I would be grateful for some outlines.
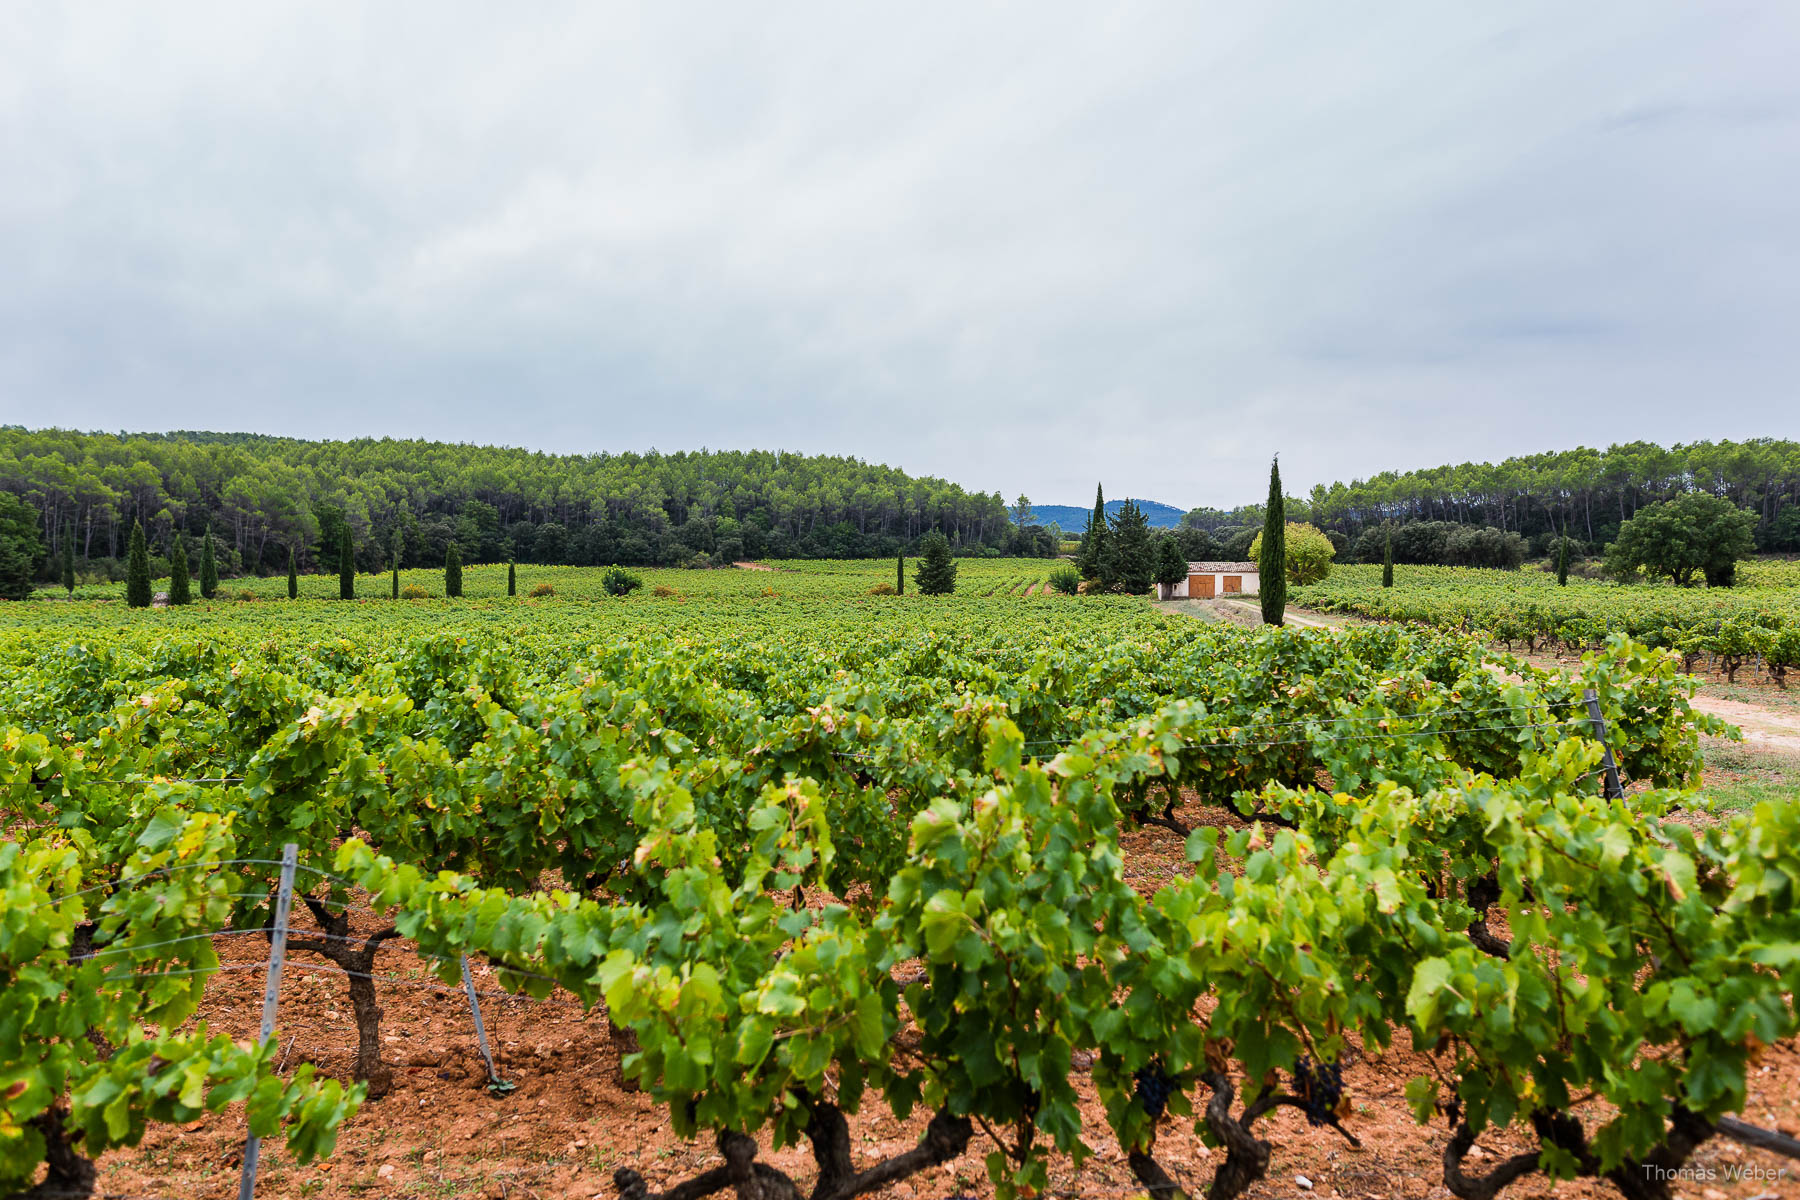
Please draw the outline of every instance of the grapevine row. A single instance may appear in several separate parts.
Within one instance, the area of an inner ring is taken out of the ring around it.
[[[1698,764],[1686,687],[1668,658],[1617,639],[1567,678],[1514,662],[1512,679],[1487,670],[1483,648],[1469,640],[1387,628],[1301,636],[1168,623],[1102,600],[1089,610],[994,620],[980,605],[945,605],[939,624],[895,630],[808,604],[734,615],[730,636],[697,636],[681,619],[598,641],[590,627],[468,628],[430,636],[396,622],[380,637],[251,643],[168,637],[98,637],[47,654],[0,642],[15,667],[0,694],[0,789],[11,829],[52,830],[29,843],[34,855],[83,846],[85,888],[136,877],[135,855],[206,828],[230,832],[216,859],[273,860],[284,841],[321,862],[354,836],[344,868],[398,913],[394,928],[432,954],[456,943],[559,979],[636,1033],[645,1077],[678,1109],[677,1124],[715,1129],[739,1156],[755,1114],[729,1097],[706,1109],[688,1083],[696,1063],[666,1052],[668,987],[677,1010],[693,978],[767,984],[776,1019],[832,975],[855,1015],[827,1006],[825,1027],[768,1025],[771,1050],[831,1064],[840,1090],[831,1101],[784,1076],[755,1093],[836,1147],[846,1088],[875,1090],[900,1113],[923,1100],[941,1115],[915,1163],[947,1153],[972,1114],[1016,1130],[994,1173],[1000,1187],[1039,1186],[1043,1144],[1071,1150],[1065,1054],[1092,1045],[1122,1080],[1143,1076],[1176,1113],[1204,1088],[1208,1111],[1259,1057],[1221,1063],[1180,1055],[1247,1035],[1182,1043],[1201,992],[1139,1058],[1100,1017],[1101,996],[1133,985],[1119,970],[1183,936],[1118,877],[1118,830],[1136,820],[1172,822],[1172,795],[1182,791],[1297,827],[1224,847],[1246,872],[1264,847],[1281,846],[1284,888],[1334,869],[1362,805],[1320,791],[1380,798],[1367,808],[1391,823],[1409,796],[1443,798],[1483,777],[1565,799],[1595,759],[1582,693],[1594,689],[1626,774],[1654,785],[1689,782]],[[272,872],[249,861],[221,870],[201,928],[255,921]],[[1200,841],[1184,904],[1227,906],[1251,898]],[[982,1026],[965,1021],[967,990],[1029,967],[1045,973]],[[1400,848],[1383,875],[1344,877],[1380,899],[1426,886],[1419,852]],[[1268,965],[1230,957],[1201,964],[1214,1001],[1253,986]],[[1495,843],[1467,840],[1454,869],[1506,895]],[[936,1067],[894,1066],[887,1044],[904,1004]],[[1477,919],[1442,889],[1409,919],[1458,936]],[[538,940],[562,905],[580,912],[581,962]],[[1284,1062],[1323,1087],[1337,1053],[1315,1038]],[[53,1075],[10,1111],[24,1128],[63,1095]],[[1251,1137],[1255,1115],[1226,1101],[1210,1135]],[[1018,1079],[990,1059],[1024,1046],[1050,1055]],[[926,959],[925,991],[900,993],[893,966]],[[847,901],[795,913],[789,893],[801,884]],[[421,900],[424,876],[405,863],[453,869],[456,883]],[[813,947],[790,983],[746,979]],[[885,1048],[838,1053],[849,1026]],[[546,872],[564,882],[563,899],[529,895]],[[355,1094],[321,1100],[325,1124],[347,1112]],[[851,1187],[834,1148],[819,1178]],[[1408,1018],[1384,999],[1362,1023]],[[423,920],[441,900],[460,933]],[[986,1059],[955,1038],[985,1027]],[[1097,954],[1092,991],[1067,990]],[[104,938],[149,936],[123,917]],[[995,926],[990,889],[1017,910]],[[982,959],[1009,938],[1024,938],[1002,961]],[[634,964],[627,975],[592,974],[605,962]],[[371,1052],[358,1062],[378,1091]]]

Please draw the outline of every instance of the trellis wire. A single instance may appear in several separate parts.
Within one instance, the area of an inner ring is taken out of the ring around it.
[[[1464,715],[1483,715],[1525,708],[1552,707],[1554,702],[1537,701],[1479,707],[1467,706],[1453,706],[1407,713],[1355,716],[1328,714],[1288,721],[1259,721],[1239,723],[1236,727],[1250,729],[1269,729],[1328,723],[1370,723],[1383,721],[1429,719],[1451,714]],[[87,777],[72,781],[63,776],[57,775],[37,782],[41,785],[61,780],[65,783],[86,784],[90,783],[112,786],[169,784],[229,784],[246,782],[248,778],[235,776],[180,778],[121,778]],[[1063,745],[1067,743],[1053,739],[1041,739],[1022,743],[1026,746]],[[271,860],[232,860],[246,862],[267,862]],[[1570,707],[1579,702],[1569,700]]]
[[[291,961],[284,964],[284,969],[290,971],[308,971],[316,973],[368,979],[393,986],[411,987],[459,995],[464,989],[418,980],[411,980],[395,975],[353,971],[318,963]],[[267,965],[268,959],[233,960],[210,967],[133,974],[134,979],[158,979],[253,970]],[[582,1002],[572,999],[565,1000],[551,997],[540,999],[519,993],[478,990],[477,995],[492,999],[524,999],[536,1003],[545,1003],[586,1008]],[[556,983],[547,977],[502,966],[499,970]]]
[[[180,872],[234,865],[270,865],[280,867],[284,865],[281,860],[253,858],[208,860],[175,867],[160,868],[129,877],[110,881],[67,893],[49,902],[54,905],[67,900],[101,891],[134,885],[139,882]],[[304,870],[341,883],[348,887],[358,887],[355,881],[307,864],[296,864],[296,869]],[[240,898],[261,893],[239,893],[229,898]]]
[[[356,944],[366,939],[360,935],[338,935],[315,929],[296,929],[284,920],[279,923],[246,928],[223,927],[187,934],[157,942],[107,945],[81,956],[84,961],[168,947],[218,937],[261,935],[270,936],[279,931],[283,937],[293,934],[316,940]],[[147,979],[202,974],[229,968],[239,969],[267,965],[268,959],[238,960],[212,967],[156,972],[122,972],[109,978]],[[311,963],[289,963],[291,969],[325,971],[359,977],[405,983],[396,977],[338,970]],[[410,950],[396,943],[381,948],[412,954],[416,957],[447,962],[467,956],[442,954],[415,947]],[[501,963],[495,969],[524,978],[534,978],[562,988],[562,982],[554,977]],[[264,893],[236,893],[238,897],[262,897]],[[514,993],[489,993],[478,994],[493,996],[508,996]],[[337,901],[339,908],[347,910],[352,906]],[[304,864],[296,864],[296,869],[307,869]],[[49,902],[52,906],[68,896]]]
[[[1591,722],[1586,718],[1527,724],[1420,730],[1282,740],[1238,740],[1204,743],[1182,743],[1181,750],[1270,748],[1280,746],[1304,746],[1322,742],[1379,742],[1411,737],[1433,737],[1477,733],[1560,728],[1591,727]],[[835,756],[872,761],[880,756],[848,751],[831,751]],[[1081,743],[1077,741],[1069,743],[1055,742],[1022,743],[1021,745],[1056,745],[1075,750],[1082,749]]]
[[[74,780],[62,775],[54,775],[42,780],[36,781],[40,786],[61,780],[64,784],[85,784],[90,783],[106,785],[207,784],[233,784],[247,782],[246,777],[170,777],[124,778],[86,777]]]

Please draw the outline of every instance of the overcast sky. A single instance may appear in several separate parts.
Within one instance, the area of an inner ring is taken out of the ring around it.
[[[316,437],[421,436],[572,451],[760,447],[854,455],[1041,502],[1088,503],[1094,487],[1186,506],[1259,500],[1277,450],[1291,491],[1375,471],[1618,441],[1800,435],[1800,5],[1785,3],[1375,4],[943,4],[367,5],[105,4],[0,7],[0,422],[85,428],[249,430]]]

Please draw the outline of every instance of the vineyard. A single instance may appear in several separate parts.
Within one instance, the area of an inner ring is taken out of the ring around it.
[[[1687,704],[1693,688],[1650,613],[1662,594],[1585,585],[1543,595],[1544,636],[1574,636],[1587,653],[1567,672],[1490,652],[1512,614],[1459,574],[1372,598],[1351,568],[1303,594],[1310,607],[1393,601],[1392,622],[1344,630],[1245,630],[1158,615],[1140,600],[1045,595],[1041,560],[961,560],[955,597],[873,594],[895,567],[881,560],[771,571],[651,572],[628,598],[606,596],[593,570],[532,567],[508,599],[503,568],[470,568],[463,600],[387,601],[386,575],[358,579],[360,602],[285,598],[285,579],[250,584],[251,600],[138,612],[104,598],[0,608],[0,791],[9,841],[0,850],[0,1187],[83,1192],[103,1152],[237,1108],[294,1163],[311,1163],[397,1095],[395,995],[408,980],[467,990],[466,962],[511,992],[603,1019],[625,1095],[654,1105],[695,1166],[611,1157],[612,1180],[569,1185],[630,1200],[908,1195],[924,1173],[978,1162],[966,1185],[1003,1198],[1100,1194],[1083,1181],[1108,1153],[1123,1161],[1134,1195],[1224,1199],[1266,1188],[1286,1115],[1358,1152],[1389,1107],[1430,1132],[1439,1159],[1429,1183],[1474,1200],[1530,1179],[1585,1179],[1632,1197],[1664,1196],[1726,1136],[1799,1151],[1792,1139],[1739,1124],[1766,1055],[1800,1031],[1800,815],[1790,804],[1713,814],[1700,784],[1699,735],[1732,732]],[[201,1017],[242,988],[217,951],[284,939],[295,960],[332,965],[313,1002],[355,1014],[341,1077],[285,1063],[281,1036],[251,1044],[212,1034]],[[1793,630],[1800,616],[1776,588],[1719,619]],[[1358,1071],[1387,1056],[1410,1067],[1395,1096],[1358,1091]],[[359,1188],[322,1170],[292,1194],[356,1195]],[[1153,843],[1177,867],[1150,877],[1131,860]],[[298,858],[292,917],[281,914],[286,848]],[[489,1067],[484,1104],[519,1104]]]
[[[1623,634],[1646,645],[1676,651],[1689,671],[1703,658],[1734,682],[1745,667],[1782,688],[1800,663],[1800,563],[1773,562],[1746,565],[1740,586],[1729,589],[1693,589],[1572,579],[1560,588],[1551,574],[1533,571],[1505,572],[1472,568],[1396,566],[1394,588],[1381,588],[1379,566],[1340,566],[1325,582],[1293,590],[1292,603],[1311,609],[1483,634],[1512,648],[1558,647],[1575,654],[1603,645],[1610,634]]]
[[[768,571],[631,569],[650,589],[665,587],[676,597],[725,598],[772,595],[799,598],[843,598],[864,593],[871,587],[895,582],[895,560],[770,561]],[[959,590],[983,593],[1003,588],[1022,594],[1027,585],[1044,582],[1053,564],[1050,559],[957,559]],[[587,567],[522,565],[517,568],[517,594],[524,598],[539,584],[548,584],[557,600],[611,600],[601,584],[603,572]],[[218,598],[222,604],[288,600],[285,576],[225,580]],[[501,599],[507,596],[505,566],[466,568],[464,600]],[[440,569],[407,569],[399,572],[399,585],[424,590],[427,600],[444,597],[444,572]],[[337,575],[301,575],[296,582],[299,600],[338,601]],[[373,602],[387,600],[391,594],[391,575],[386,572],[356,575],[357,598]],[[125,584],[80,585],[70,594],[78,601],[124,601]],[[54,603],[64,598],[62,589],[40,592]],[[77,616],[84,620],[96,610],[82,609]],[[48,614],[33,612],[32,621],[44,620]],[[0,610],[0,624],[13,615]]]

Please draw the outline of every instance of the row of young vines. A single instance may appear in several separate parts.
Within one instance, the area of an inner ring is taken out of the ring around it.
[[[1350,567],[1337,570],[1326,582],[1295,590],[1292,602],[1313,609],[1477,634],[1504,644],[1507,650],[1557,650],[1576,655],[1600,646],[1614,633],[1678,653],[1687,671],[1704,663],[1734,683],[1746,667],[1783,690],[1800,664],[1800,591],[1790,584],[1791,571],[1776,575],[1784,586],[1697,589],[1575,581],[1560,589],[1547,574],[1462,568],[1405,567],[1393,588],[1381,587],[1375,568]]]

